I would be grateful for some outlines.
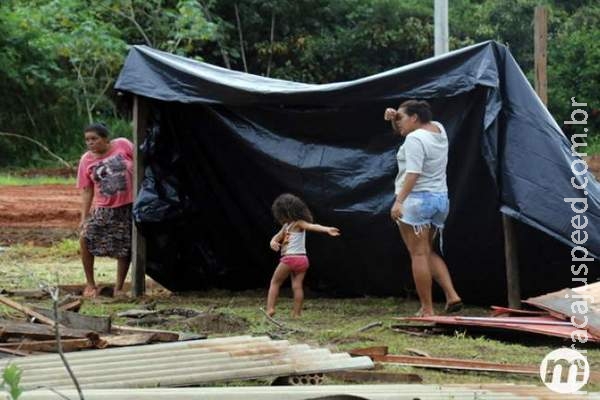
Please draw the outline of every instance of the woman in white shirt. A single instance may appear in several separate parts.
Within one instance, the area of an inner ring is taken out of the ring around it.
[[[446,265],[442,258],[434,252],[432,244],[437,232],[441,234],[449,209],[449,203],[446,180],[446,170],[448,155],[448,140],[444,127],[439,122],[433,121],[430,106],[426,101],[409,100],[402,103],[397,110],[389,108],[385,110],[384,119],[391,121],[394,131],[406,139],[397,152],[398,172],[395,183],[395,201],[391,211],[391,217],[398,224],[402,238],[410,254],[412,271],[421,306],[417,316],[434,316],[432,298],[432,278],[442,287],[446,298],[445,312],[453,312],[462,309],[462,300],[455,290]]]

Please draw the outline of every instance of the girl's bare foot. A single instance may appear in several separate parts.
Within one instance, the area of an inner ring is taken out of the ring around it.
[[[275,314],[275,310],[273,309],[268,309],[267,308],[266,313],[269,317],[273,317]]]
[[[93,298],[97,297],[99,292],[99,288],[97,286],[93,286],[87,285],[83,291],[83,292],[82,296],[88,298]]]

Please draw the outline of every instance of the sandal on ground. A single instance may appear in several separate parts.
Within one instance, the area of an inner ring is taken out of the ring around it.
[[[462,310],[462,309],[464,305],[462,301],[460,300],[454,302],[446,304],[445,310],[444,308],[445,313],[454,313],[459,311]]]

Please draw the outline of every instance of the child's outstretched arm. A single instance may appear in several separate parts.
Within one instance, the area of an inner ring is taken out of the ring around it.
[[[309,231],[317,232],[326,233],[331,236],[338,236],[341,234],[339,229],[335,227],[330,227],[317,224],[309,223],[305,221],[298,221],[298,227],[304,230]]]
[[[270,246],[273,251],[279,251],[281,246],[281,241],[283,240],[284,234],[284,228],[282,227],[276,235],[274,235],[270,242]]]

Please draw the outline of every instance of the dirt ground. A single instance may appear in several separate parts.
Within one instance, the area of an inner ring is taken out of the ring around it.
[[[0,245],[11,245],[17,243],[24,243],[45,246],[69,237],[76,237],[76,231],[79,221],[80,194],[73,184],[55,185],[19,186],[0,186]]]
[[[10,186],[0,186],[0,246],[7,246],[19,243],[40,246],[49,246],[66,238],[76,238],[79,219],[80,193],[73,184],[53,184],[51,185]],[[75,171],[63,168],[51,170],[28,170],[20,175],[27,176],[34,176],[39,175],[72,177]],[[600,180],[600,155],[585,158],[591,172]]]

